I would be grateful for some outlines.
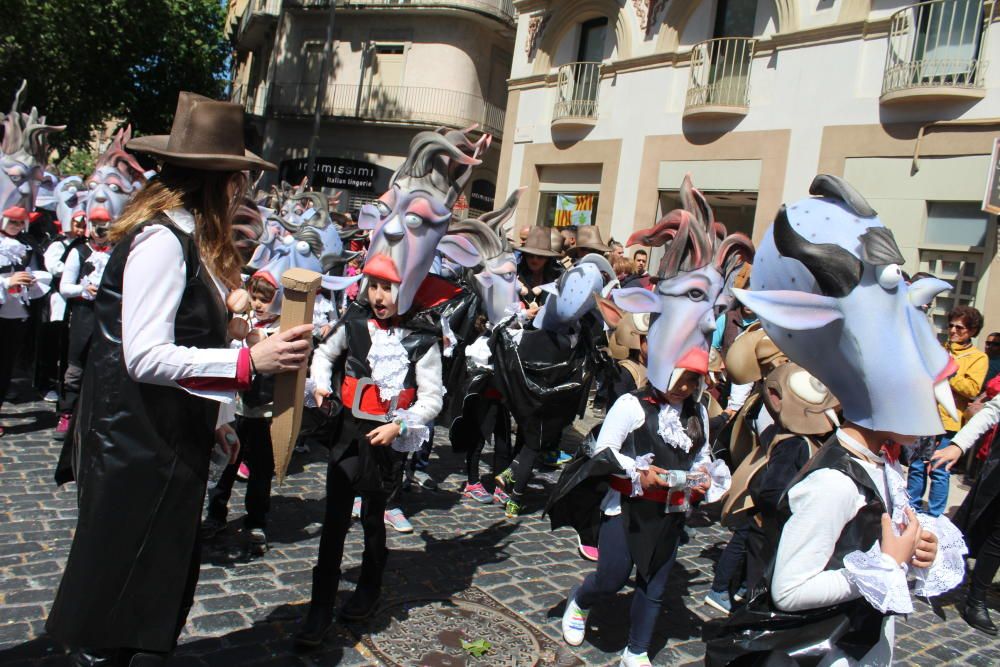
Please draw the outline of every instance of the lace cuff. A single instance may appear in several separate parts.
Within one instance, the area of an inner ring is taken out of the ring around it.
[[[717,459],[708,465],[708,473],[711,479],[712,483],[706,494],[705,502],[712,503],[720,499],[730,488],[732,484],[732,479],[731,472],[723,459]]]
[[[391,446],[395,451],[407,453],[418,451],[424,442],[430,436],[430,429],[425,425],[416,419],[416,417],[403,408],[395,412],[395,418],[402,420],[406,427],[405,434],[401,433],[392,443]]]
[[[924,514],[917,514],[922,528],[934,534],[938,539],[938,553],[933,563],[928,568],[913,568],[915,579],[915,594],[924,597],[933,597],[955,588],[963,581],[965,573],[964,557],[968,552],[964,538],[955,525],[945,516],[934,517]]]
[[[631,470],[627,471],[632,484],[632,491],[631,496],[634,497],[642,495],[642,487],[640,481],[640,472],[649,469],[654,457],[654,453],[650,453],[639,456],[635,459],[635,463]]]
[[[441,317],[440,321],[442,333],[443,346],[442,351],[442,357],[448,358],[452,357],[454,351],[457,344],[457,339],[450,325],[450,322],[447,317]]]
[[[883,614],[890,612],[901,614],[912,613],[914,609],[907,584],[905,565],[901,566],[895,563],[892,559],[881,552],[880,543],[877,541],[868,552],[855,551],[848,554],[844,559],[845,575],[871,605]]]

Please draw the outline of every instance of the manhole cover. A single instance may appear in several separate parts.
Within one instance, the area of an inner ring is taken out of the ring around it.
[[[383,664],[410,667],[451,667],[482,665],[492,667],[544,667],[582,664],[577,657],[554,642],[494,599],[478,589],[471,588],[450,599],[431,599],[400,601],[383,608],[371,622],[370,627],[378,628],[377,633],[364,636],[363,641]],[[484,639],[492,646],[485,655],[475,658],[462,648],[462,642],[473,642]]]

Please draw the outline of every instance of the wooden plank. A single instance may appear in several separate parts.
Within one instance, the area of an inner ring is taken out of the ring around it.
[[[270,429],[274,459],[276,480],[279,485],[283,483],[300,428],[304,404],[304,390],[308,367],[303,367],[299,371],[279,374],[275,376],[273,416]],[[286,270],[281,279],[283,290],[280,324],[281,330],[312,322],[316,294],[321,282],[321,274],[298,267]]]

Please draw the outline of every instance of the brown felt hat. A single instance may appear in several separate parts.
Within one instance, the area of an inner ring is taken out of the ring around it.
[[[543,227],[535,226],[530,229],[527,237],[523,244],[515,248],[522,253],[546,257],[556,257],[561,254],[552,250],[552,240],[549,231]]]
[[[135,138],[127,143],[127,149],[152,155],[170,164],[212,171],[275,170],[277,166],[244,149],[244,111],[241,105],[211,99],[191,92],[182,91],[179,95],[170,135],[152,135]]]
[[[607,253],[611,251],[610,247],[604,243],[598,227],[591,225],[587,225],[578,227],[576,235],[577,236],[576,245],[568,249],[566,253],[574,256],[584,254],[588,251],[600,253]]]

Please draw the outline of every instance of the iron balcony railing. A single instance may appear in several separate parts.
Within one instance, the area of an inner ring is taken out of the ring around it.
[[[686,109],[690,110],[702,107],[720,107],[738,109],[749,107],[750,73],[757,40],[752,38],[732,37],[712,39],[697,44],[692,48],[690,76],[686,99]]]
[[[261,116],[265,116],[269,88],[268,84],[261,83],[254,87],[248,87],[247,94],[243,101],[244,107],[247,113],[252,115]]]
[[[327,87],[321,110],[324,116],[405,123],[438,124],[460,127],[479,124],[483,130],[499,137],[502,135],[505,110],[473,94],[430,87],[335,84]],[[274,85],[271,103],[274,113],[293,115],[309,115],[315,112],[318,85],[314,83],[285,83]]]
[[[230,102],[239,104],[243,104],[245,100],[245,95],[246,89],[244,85],[240,84],[241,85],[234,85],[231,90],[230,98]]]
[[[987,63],[979,58],[985,51],[988,31],[996,10],[996,3],[985,0],[931,0],[907,7],[894,13],[891,18],[888,45],[882,91],[883,95],[907,89],[948,87],[972,89],[983,88]]]
[[[583,119],[597,119],[601,64],[597,62],[575,62],[561,66],[558,70],[556,91],[557,95],[553,115],[553,121],[572,118]]]
[[[337,7],[358,9],[368,7],[387,6],[468,9],[500,18],[512,24],[516,23],[516,11],[512,0],[337,0]],[[331,0],[288,0],[289,4],[305,8],[326,8],[330,6]]]

